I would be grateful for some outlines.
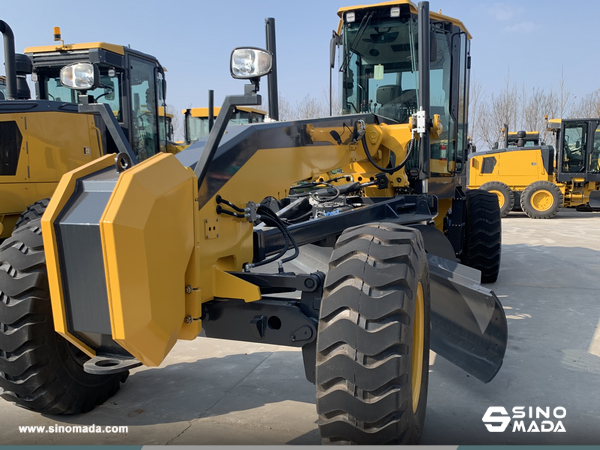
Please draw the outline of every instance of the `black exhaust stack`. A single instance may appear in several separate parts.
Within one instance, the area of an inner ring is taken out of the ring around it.
[[[275,20],[274,18],[265,18],[266,38],[266,50],[272,53],[272,71],[268,76],[268,107],[269,117],[274,120],[279,120],[278,103],[277,69],[276,50],[276,43]]]
[[[0,32],[3,34],[5,62],[7,92],[7,100],[18,100],[15,54],[14,35],[9,25],[0,19]]]
[[[430,61],[431,57],[430,36],[430,25],[429,4],[428,0],[418,3],[418,41],[419,91],[419,104],[421,109],[425,112],[426,120],[426,130],[420,138],[419,166],[420,170],[419,177],[422,181],[422,193],[427,193],[428,185],[427,181],[430,176],[430,140],[429,129],[431,126],[430,103]]]
[[[208,120],[209,132],[213,130],[212,129],[214,124],[214,90],[209,90],[208,93]]]

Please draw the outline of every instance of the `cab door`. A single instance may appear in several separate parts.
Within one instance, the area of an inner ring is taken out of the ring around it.
[[[593,121],[591,125],[594,132],[591,135],[588,158],[588,164],[587,181],[591,181],[600,182],[600,121]]]
[[[572,119],[572,120],[562,120],[558,144],[559,148],[557,159],[557,181],[562,182],[571,182],[574,178],[586,181],[595,181],[600,180],[600,174],[598,171],[597,155],[594,167],[593,156],[597,154],[594,149],[594,137],[598,124],[597,120],[591,120]]]
[[[146,159],[165,149],[166,145],[166,134],[160,132],[159,113],[159,106],[164,106],[164,102],[162,90],[162,71],[157,61],[132,52],[127,52],[128,72],[128,102],[127,121],[129,125],[129,141],[139,161]]]

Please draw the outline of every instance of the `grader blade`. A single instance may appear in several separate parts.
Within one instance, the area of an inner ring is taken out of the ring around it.
[[[431,304],[431,350],[485,383],[491,381],[501,367],[507,344],[507,322],[501,303],[492,291],[480,286],[480,271],[428,253],[430,276]]]
[[[590,208],[596,210],[600,210],[600,191],[591,191],[589,195],[589,204]]]

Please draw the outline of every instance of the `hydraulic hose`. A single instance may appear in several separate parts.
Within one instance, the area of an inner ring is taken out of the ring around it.
[[[402,162],[398,165],[394,167],[390,168],[384,168],[380,166],[375,162],[370,153],[367,145],[365,136],[363,134],[362,141],[363,147],[366,155],[370,163],[379,170],[385,173],[392,174],[403,168],[409,159],[413,150],[415,144],[415,140],[411,139],[408,144],[408,148],[406,156]]]

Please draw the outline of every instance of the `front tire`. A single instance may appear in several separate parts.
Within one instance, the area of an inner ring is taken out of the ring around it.
[[[429,367],[430,311],[429,276],[427,259],[421,234],[413,229],[390,223],[375,223],[348,229],[339,237],[332,255],[321,305],[317,347],[316,382],[320,433],[324,443],[382,444],[390,443],[417,444],[420,439],[425,417]]]
[[[466,210],[465,243],[460,257],[461,263],[481,271],[481,283],[492,283],[496,281],[499,273],[501,257],[501,221],[499,205],[496,195],[479,189],[467,191]]]
[[[89,358],[54,331],[40,221],[36,219],[23,223],[13,231],[13,235],[0,246],[0,393],[3,398],[18,405],[37,412],[48,414],[76,414],[89,411],[115,394],[127,377],[128,372],[110,375],[92,375],[83,371],[83,363]]]

